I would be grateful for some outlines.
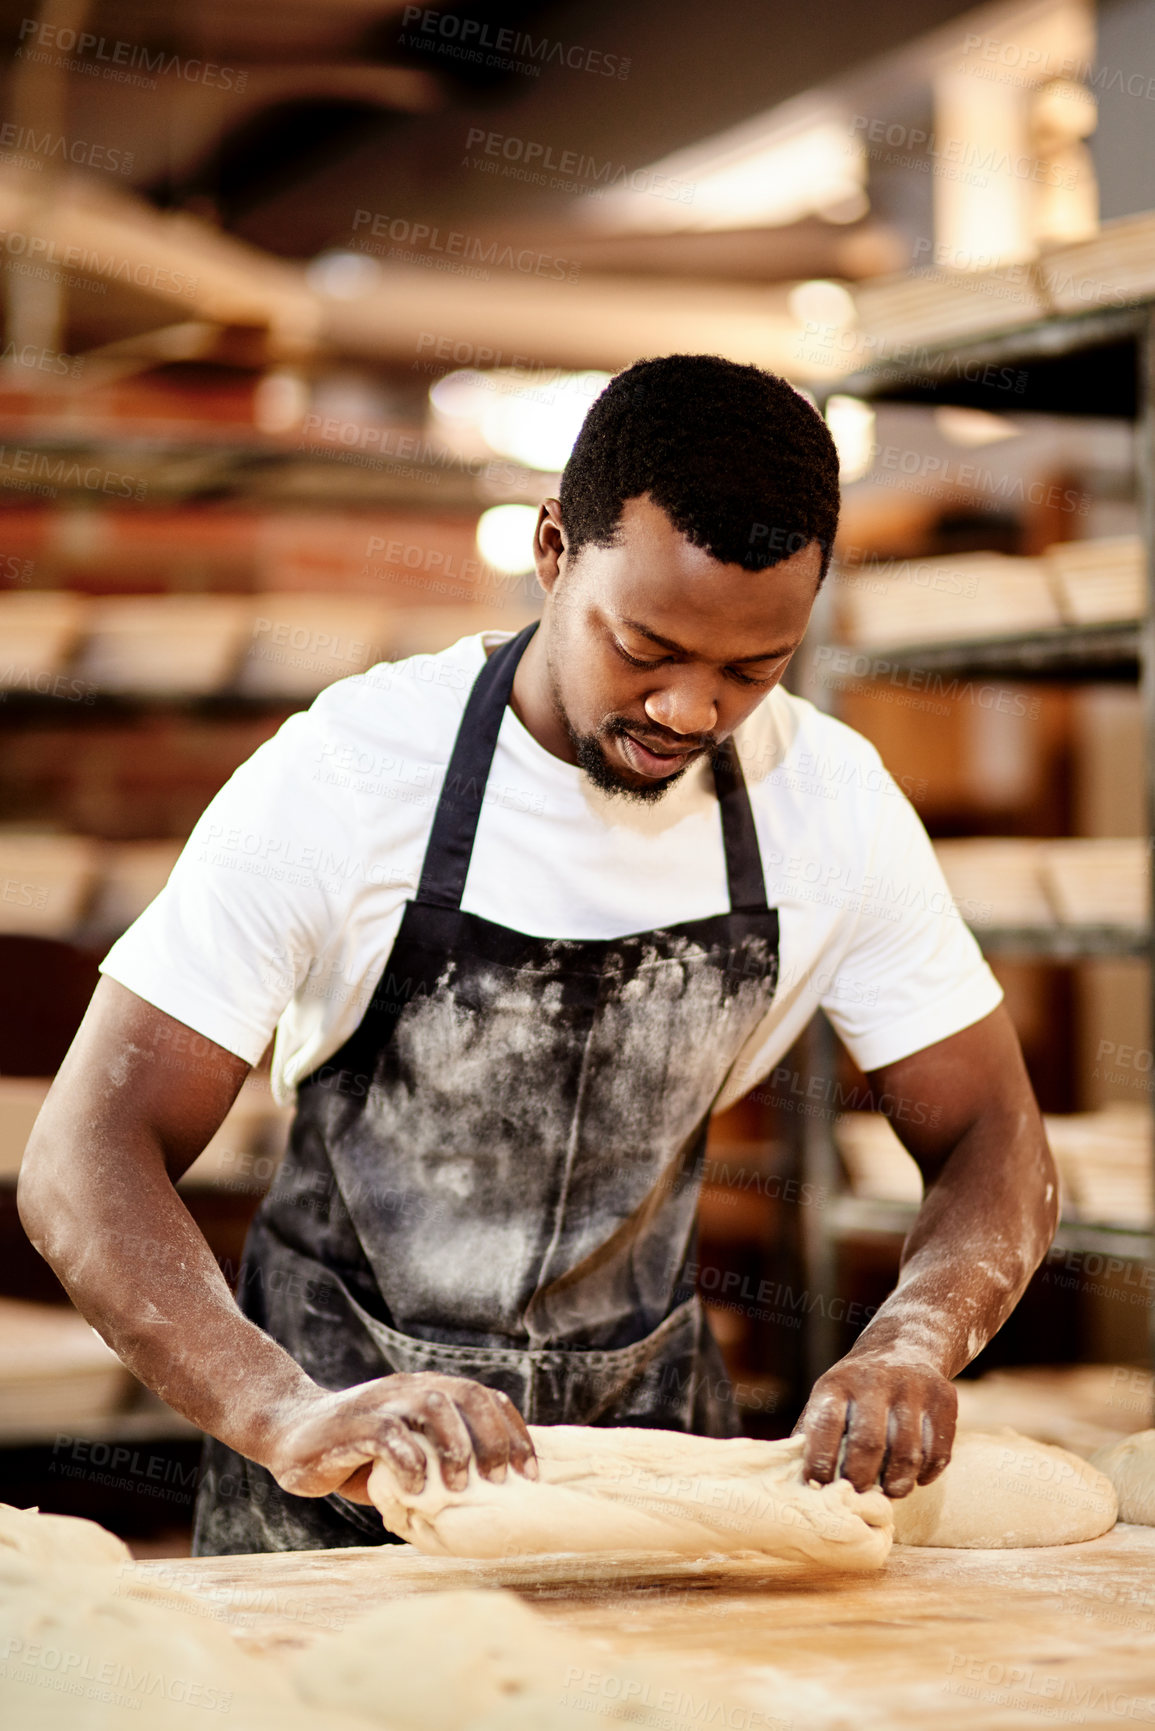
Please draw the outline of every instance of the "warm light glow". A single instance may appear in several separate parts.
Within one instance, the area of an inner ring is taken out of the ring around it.
[[[962,447],[978,447],[1018,436],[1021,430],[1018,425],[1004,416],[966,407],[941,406],[933,412],[937,429],[949,442]]]
[[[294,430],[301,425],[310,406],[310,391],[306,380],[295,370],[288,368],[276,368],[265,373],[256,384],[253,396],[253,417],[256,428],[262,433],[279,434]]]
[[[306,280],[310,288],[338,300],[351,300],[372,292],[380,286],[382,273],[378,260],[361,253],[339,249],[322,253],[308,265],[305,272]]]
[[[491,450],[534,469],[555,473],[563,468],[592,401],[602,391],[612,375],[599,371],[529,375],[511,370],[479,371],[462,369],[438,381],[429,392],[435,415],[449,431],[475,430]]]
[[[578,212],[593,225],[645,231],[727,229],[784,225],[816,215],[835,222],[856,220],[867,211],[865,149],[842,107],[827,97],[802,97],[630,174],[628,184],[579,201]]]
[[[826,326],[845,327],[854,323],[856,316],[855,302],[846,288],[833,281],[817,279],[798,283],[790,290],[787,303],[790,314],[802,323]]]
[[[476,534],[478,549],[487,564],[507,575],[519,575],[533,570],[533,539],[538,513],[536,507],[520,504],[503,504],[488,509],[479,518]]]
[[[859,480],[870,470],[873,458],[875,431],[875,413],[870,405],[857,398],[845,395],[833,395],[827,400],[825,417],[838,452],[841,478],[844,482]]]

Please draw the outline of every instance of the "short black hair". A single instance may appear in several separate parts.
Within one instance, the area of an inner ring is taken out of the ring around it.
[[[575,558],[584,545],[612,546],[625,501],[647,494],[688,540],[718,560],[758,571],[772,566],[814,540],[822,547],[822,576],[829,565],[839,514],[839,465],[835,446],[823,418],[807,399],[776,374],[711,355],[676,354],[639,361],[615,377],[592,404],[561,477],[560,506],[569,554]]]

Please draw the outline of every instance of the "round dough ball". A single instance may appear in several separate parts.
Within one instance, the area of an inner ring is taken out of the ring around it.
[[[1008,1428],[993,1432],[960,1432],[956,1437],[951,1462],[937,1480],[894,1502],[895,1543],[952,1548],[1014,1548],[1059,1545],[1094,1539],[1115,1525],[1118,1504],[1111,1481],[1089,1463],[1062,1449],[1030,1439]]]
[[[1091,1458],[1092,1464],[1110,1479],[1118,1496],[1120,1521],[1155,1526],[1155,1428],[1134,1434],[1099,1450]]]
[[[46,1564],[87,1565],[103,1563],[117,1565],[133,1560],[129,1548],[116,1536],[93,1521],[80,1518],[40,1513],[37,1509],[22,1509],[0,1503],[0,1546]]]
[[[292,1678],[304,1701],[380,1720],[394,1731],[457,1731],[476,1716],[508,1710],[523,1697],[561,1699],[574,1658],[573,1644],[555,1633],[548,1622],[509,1590],[466,1589],[424,1593],[389,1601],[340,1632],[312,1644],[295,1661]]]

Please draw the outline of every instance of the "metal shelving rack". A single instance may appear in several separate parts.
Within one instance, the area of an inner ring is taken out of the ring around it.
[[[818,395],[845,394],[871,401],[973,407],[994,411],[1000,406],[981,382],[986,365],[1026,368],[1025,389],[1016,395],[1014,411],[1126,419],[1136,423],[1136,463],[1140,529],[1146,553],[1148,608],[1142,621],[1062,628],[921,646],[870,647],[870,657],[887,665],[955,676],[982,675],[1027,682],[1138,683],[1143,697],[1152,905],[1155,909],[1155,302],[1057,318],[970,340],[929,346],[920,351],[917,368],[883,363],[827,385]],[[1070,963],[1088,959],[1133,957],[1148,962],[1153,1031],[1155,1017],[1155,929],[1096,925],[996,928],[975,931],[985,954]],[[811,1288],[829,1294],[836,1290],[838,1246],[849,1238],[905,1236],[915,1209],[841,1195],[811,1214],[805,1247]],[[1155,1262],[1155,1227],[1064,1221],[1056,1237],[1056,1246]],[[806,1178],[830,1194],[837,1190],[839,1165],[829,1125],[814,1118],[808,1122],[802,1150]],[[807,1344],[808,1371],[816,1377],[838,1356],[835,1335],[821,1308]],[[817,1017],[811,1031],[811,1064],[816,1071],[833,1073],[834,1036],[824,1018]],[[1155,1309],[1149,1317],[1151,1352],[1155,1362]]]

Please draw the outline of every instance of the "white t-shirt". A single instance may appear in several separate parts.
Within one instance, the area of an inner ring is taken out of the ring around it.
[[[255,1065],[275,1030],[272,1085],[279,1102],[290,1103],[297,1083],[333,1055],[357,1026],[387,963],[406,901],[415,893],[439,790],[466,700],[490,640],[478,634],[437,655],[387,663],[332,685],[241,765],[205,810],[163,890],[104,958],[102,971],[194,1031]],[[958,912],[918,817],[868,741],[780,688],[769,694],[735,735],[754,815],[769,902],[780,914],[780,980],[771,1008],[734,1065],[718,1105],[729,1105],[774,1068],[821,1004],[862,1070],[886,1065],[975,1023],[1000,1003],[1001,991]],[[661,799],[647,806],[601,793],[580,770],[545,751],[506,707],[462,902],[464,910],[520,932],[547,938],[606,939],[724,913],[729,905],[719,814],[709,765],[699,762]]]

